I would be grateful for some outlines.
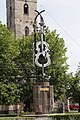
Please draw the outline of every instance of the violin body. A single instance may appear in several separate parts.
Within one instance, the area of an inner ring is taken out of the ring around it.
[[[50,65],[51,62],[49,52],[51,51],[48,49],[49,45],[47,42],[43,41],[44,42],[39,41],[36,43],[36,47],[35,58],[35,64],[39,67],[43,67],[41,66],[48,67],[46,66]]]

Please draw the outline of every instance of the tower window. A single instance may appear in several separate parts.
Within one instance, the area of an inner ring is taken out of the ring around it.
[[[25,3],[24,6],[24,14],[27,14],[28,16],[29,12],[29,8],[27,3]]]
[[[10,5],[10,29],[12,25],[12,7]]]
[[[26,25],[25,30],[25,36],[28,36],[29,34],[29,29]]]
[[[10,15],[12,18],[12,7],[10,5]]]

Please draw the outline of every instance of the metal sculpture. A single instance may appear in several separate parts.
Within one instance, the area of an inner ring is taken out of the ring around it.
[[[49,44],[44,40],[44,27],[45,27],[43,18],[41,14],[41,13],[45,11],[46,10],[40,11],[42,12],[35,11],[39,14],[35,17],[34,24],[34,62],[36,66],[36,70],[37,68],[37,66],[42,68],[42,75],[44,79],[45,71],[44,73],[45,66],[46,68],[49,64],[50,65],[51,62],[49,52],[50,52],[49,48]],[[39,22],[40,28],[40,40],[42,40],[37,42],[36,39],[36,20],[39,15],[40,17],[40,24]]]

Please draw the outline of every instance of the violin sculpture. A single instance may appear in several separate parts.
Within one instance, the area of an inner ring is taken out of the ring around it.
[[[39,22],[40,28],[40,39],[41,41],[36,42],[36,35],[35,37],[36,33],[35,28],[34,30],[34,34],[35,38],[34,36],[34,41],[35,45],[34,43],[35,48],[34,46],[35,50],[35,58],[34,59],[36,66],[41,67],[42,67],[42,70],[44,74],[44,69],[43,71],[44,67],[48,67],[46,66],[50,65],[51,62],[49,52],[51,51],[48,49],[49,45],[45,40],[44,37],[45,39],[44,32],[44,26],[45,28],[43,17],[41,15],[42,12],[44,12],[44,10],[40,12],[36,11],[38,14],[35,19],[36,22],[36,18],[40,15],[40,24]]]

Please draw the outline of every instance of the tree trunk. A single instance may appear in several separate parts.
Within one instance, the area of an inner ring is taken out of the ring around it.
[[[79,105],[78,112],[80,112],[80,95],[79,98]]]

